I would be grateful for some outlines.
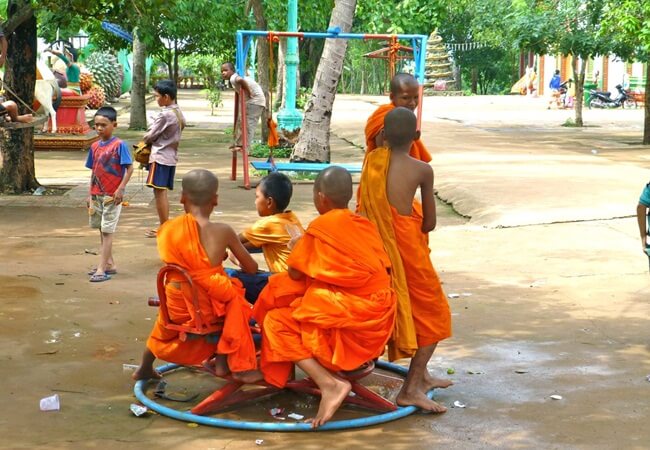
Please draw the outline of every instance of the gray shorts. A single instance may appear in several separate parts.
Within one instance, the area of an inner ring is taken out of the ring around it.
[[[116,229],[122,207],[122,204],[116,206],[111,196],[92,195],[91,200],[91,204],[89,210],[89,224],[91,228],[99,229],[104,233],[114,233]]]

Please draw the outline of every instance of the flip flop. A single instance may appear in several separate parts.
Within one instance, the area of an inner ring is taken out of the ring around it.
[[[150,238],[156,238],[157,236],[157,229],[150,229],[145,232],[145,237]]]
[[[112,275],[117,274],[117,270],[115,269],[109,269],[104,271],[105,274]],[[97,269],[98,268],[93,268],[86,273],[89,275],[93,275],[96,273]]]
[[[90,277],[89,281],[92,282],[100,282],[107,281],[111,279],[111,276],[106,274],[100,274],[102,275],[94,274]]]

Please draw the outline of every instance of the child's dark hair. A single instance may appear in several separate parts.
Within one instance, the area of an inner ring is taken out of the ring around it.
[[[97,110],[94,116],[101,116],[105,117],[112,122],[116,122],[117,117],[117,113],[115,109],[113,107],[109,106],[103,106]]]
[[[176,100],[177,96],[177,89],[176,85],[173,80],[167,79],[159,80],[154,87],[155,91],[162,95],[169,95],[172,100]]]
[[[272,198],[275,202],[278,212],[283,212],[289,205],[292,195],[293,187],[290,179],[285,175],[279,172],[272,172],[261,180],[259,185],[262,193],[265,197]]]
[[[233,63],[228,61],[223,63],[222,66],[224,65],[228,67],[228,69],[234,72],[235,72],[235,67]]]

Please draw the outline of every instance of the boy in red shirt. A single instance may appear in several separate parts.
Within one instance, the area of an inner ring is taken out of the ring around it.
[[[92,170],[89,195],[87,201],[89,212],[89,221],[91,228],[96,228],[100,230],[101,247],[100,262],[96,269],[89,272],[91,282],[102,282],[110,279],[110,275],[118,272],[112,254],[113,232],[115,232],[121,209],[126,186],[133,172],[132,158],[127,144],[119,138],[113,136],[113,131],[117,124],[116,120],[117,114],[115,109],[111,107],[101,107],[96,113],[94,118],[95,128],[101,140],[93,143],[87,157],[86,167]]]

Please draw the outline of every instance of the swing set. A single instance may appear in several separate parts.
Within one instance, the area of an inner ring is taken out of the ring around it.
[[[325,32],[295,32],[244,30],[237,30],[236,35],[236,71],[241,75],[245,75],[246,60],[253,38],[266,38],[270,50],[269,54],[273,55],[272,46],[282,38],[294,37],[301,39],[307,38],[328,39],[388,40],[390,44],[387,58],[394,73],[395,61],[402,58],[397,53],[404,48],[397,41],[405,40],[410,42],[415,64],[415,71],[414,75],[419,85],[419,107],[417,111],[418,130],[420,128],[422,109],[422,101],[424,82],[427,35],[413,34],[371,34],[341,33],[339,27],[331,27]],[[244,188],[250,189],[249,161],[246,122],[245,95],[237,95],[234,122],[236,127],[237,121],[240,120],[242,140],[242,163]],[[237,180],[237,151],[232,153],[232,163],[231,180]],[[272,149],[269,158],[270,168],[274,168]],[[270,71],[273,63],[269,61]]]

